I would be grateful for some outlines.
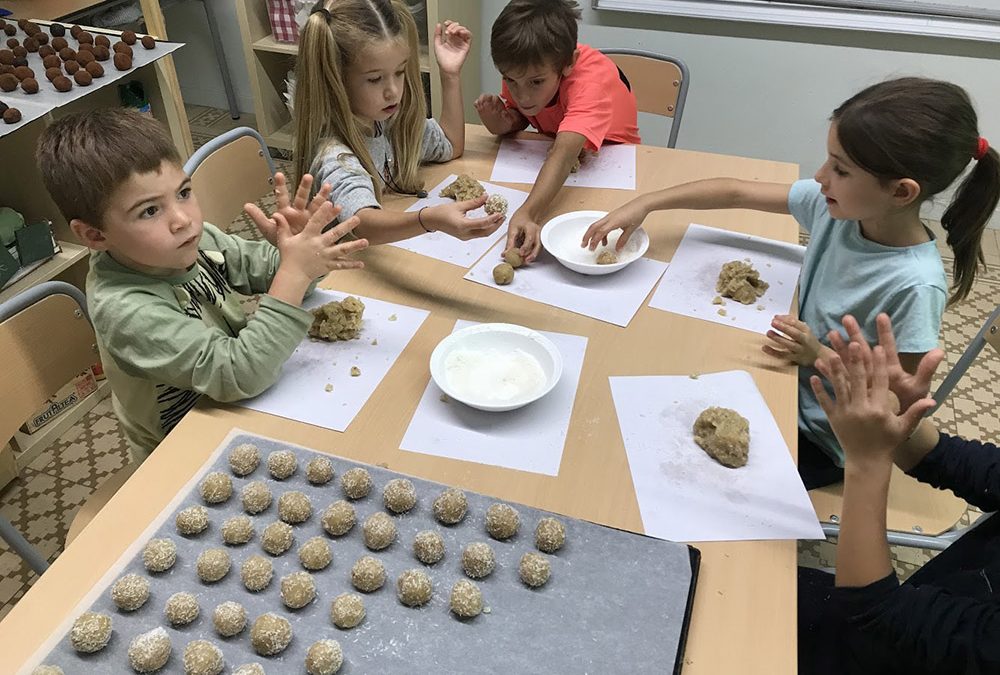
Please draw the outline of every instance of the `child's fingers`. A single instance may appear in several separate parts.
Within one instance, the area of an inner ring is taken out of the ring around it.
[[[890,366],[898,365],[898,354],[890,318],[887,313],[880,313],[876,319],[878,338],[878,342],[885,350],[887,362]]]
[[[768,355],[784,361],[790,360],[791,354],[787,350],[778,349],[771,345],[765,344],[761,348],[764,353]]]
[[[851,399],[852,390],[846,374],[843,362],[837,355],[830,356],[828,365],[829,375],[827,378],[833,387],[835,396],[839,403],[848,403]]]
[[[920,422],[934,407],[936,403],[932,398],[925,398],[915,402],[905,411],[901,415],[902,422],[907,436],[909,436],[912,432],[918,426]]]
[[[886,365],[885,350],[878,345],[873,352],[872,390],[874,396],[883,397],[887,395],[889,388],[888,375]],[[864,387],[867,377],[860,352],[852,349],[851,361],[852,387],[860,386]]]
[[[616,243],[615,247],[616,251],[621,252],[624,248],[630,238],[633,231],[635,231],[627,227],[622,229],[622,233]],[[607,243],[607,238],[606,236],[602,238],[602,242],[605,246]]]
[[[324,234],[334,240],[339,240],[349,233],[360,224],[360,219],[356,215],[339,223],[331,229],[327,230]],[[330,216],[322,215],[327,209],[327,205],[331,202],[326,202],[313,218],[320,216],[322,220],[326,220],[326,224],[320,225],[320,230],[333,221],[340,212],[341,207],[337,206],[327,211]],[[313,222],[312,218],[309,223]]]
[[[276,200],[276,208],[279,209],[287,207],[289,203],[289,197],[286,176],[281,172],[277,172],[274,177],[274,183],[275,185],[274,192]]]
[[[584,234],[582,239],[581,246],[590,248],[590,250],[595,250],[599,242],[605,240],[607,235],[613,229],[613,227],[606,216],[591,225]]]
[[[273,218],[275,225],[275,234],[276,242],[280,244],[282,242],[293,235],[292,234],[291,229],[286,219],[280,214],[276,213]]]
[[[471,210],[474,210],[481,207],[486,203],[488,196],[484,194],[473,199],[456,202],[456,207],[464,214]]]
[[[797,343],[802,343],[804,335],[802,330],[797,325],[780,320],[776,317],[771,324],[775,329]]]
[[[271,234],[275,231],[275,222],[267,217],[263,212],[256,204],[246,203],[244,206],[244,211],[251,219],[260,231],[266,235]]]
[[[827,417],[828,418],[834,416],[835,410],[835,403],[830,397],[818,376],[814,375],[810,377],[810,385],[817,400]]]
[[[918,364],[915,376],[919,382],[930,383],[937,369],[945,357],[945,353],[941,348],[936,348],[925,354]]]
[[[307,173],[303,175],[303,176],[299,183],[292,206],[296,209],[301,210],[305,208],[309,200],[309,195],[313,182],[313,176]]]
[[[365,264],[361,261],[345,260],[338,259],[336,260],[331,260],[329,265],[330,271],[338,271],[356,269],[363,269]]]
[[[790,351],[794,350],[798,344],[797,342],[782,335],[773,330],[769,330],[766,334],[766,337],[774,342],[778,345]]]
[[[332,192],[332,187],[329,183],[324,183],[320,190],[313,198],[310,202],[307,210],[310,216],[316,213],[317,210],[321,207],[323,203],[329,200],[330,193]]]
[[[540,239],[536,233],[530,237],[531,242],[527,253],[523,256],[526,262],[533,262],[537,257],[540,251],[541,247]]]

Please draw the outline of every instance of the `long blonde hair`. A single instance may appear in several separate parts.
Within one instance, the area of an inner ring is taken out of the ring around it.
[[[402,191],[415,192],[423,187],[418,175],[426,108],[420,76],[417,27],[409,9],[402,0],[324,0],[318,5],[329,13],[315,11],[309,18],[300,34],[299,56],[297,61],[294,108],[296,170],[299,177],[308,172],[314,160],[330,142],[339,141],[347,146],[372,178],[376,195],[381,201],[382,179],[366,144],[366,126],[352,114],[345,84],[346,70],[368,44],[376,40],[405,38],[410,54],[406,64],[402,98],[387,135],[395,160],[395,174],[390,178]]]

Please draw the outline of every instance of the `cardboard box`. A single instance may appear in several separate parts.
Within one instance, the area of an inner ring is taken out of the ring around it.
[[[97,382],[92,371],[88,369],[79,375],[50,398],[47,404],[32,414],[20,428],[22,432],[30,434],[34,433],[55,419],[62,413],[81,401],[97,389]]]

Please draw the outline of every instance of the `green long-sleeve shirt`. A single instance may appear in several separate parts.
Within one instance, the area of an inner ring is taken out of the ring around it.
[[[113,390],[114,406],[136,461],[142,461],[203,394],[221,403],[249,398],[264,391],[277,380],[282,366],[303,339],[312,321],[310,312],[263,294],[258,307],[249,321],[241,303],[249,294],[266,293],[279,265],[279,252],[267,242],[254,242],[226,234],[206,222],[196,265],[182,274],[166,278],[152,277],[121,265],[104,251],[93,254],[87,281],[88,305],[97,335],[102,361]]]

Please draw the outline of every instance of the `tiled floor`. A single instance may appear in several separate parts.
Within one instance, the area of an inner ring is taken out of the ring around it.
[[[97,486],[127,463],[128,451],[109,403],[106,399],[37,458],[18,478],[0,493],[0,510],[50,561],[59,555],[74,514]],[[1000,423],[996,415],[997,403],[994,383],[1000,380],[1000,357],[987,349],[969,371],[946,405],[937,414],[937,420],[944,431],[970,437],[995,441],[1000,438]],[[943,337],[949,365],[954,363],[997,303],[1000,292],[1000,240],[997,231],[987,231],[984,248],[989,268],[979,279],[971,297],[960,306],[947,311],[944,318]],[[0,542],[0,619],[23,596],[36,578],[19,557]],[[234,122],[225,111],[188,105],[188,115],[196,148],[212,137],[237,126],[253,126],[253,117],[248,115]],[[799,545],[799,563],[813,566],[833,567],[836,547],[826,542],[808,542]],[[893,548],[894,565],[901,577],[906,577],[934,554],[925,550]],[[249,238],[257,238],[257,231],[248,219],[242,218],[232,225],[230,232]],[[291,163],[277,158],[278,169],[289,173]]]

